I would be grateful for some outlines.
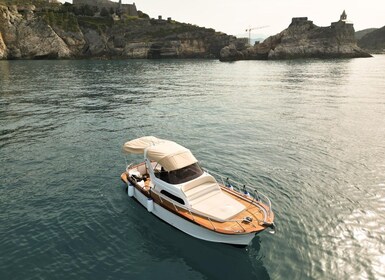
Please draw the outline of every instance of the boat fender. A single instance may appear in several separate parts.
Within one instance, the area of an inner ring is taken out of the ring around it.
[[[276,227],[274,223],[269,223],[265,222],[262,224],[271,230],[267,231],[272,234],[275,234],[276,232]]]
[[[132,184],[128,184],[128,195],[129,197],[133,197],[134,193],[134,186]]]
[[[226,185],[229,189],[234,190],[234,189],[233,185],[229,182],[229,178],[226,178]]]
[[[250,193],[248,192],[245,185],[243,187],[243,191],[245,195],[251,197]]]
[[[154,207],[154,204],[152,199],[150,198],[148,198],[147,203],[147,208],[148,212],[152,212]]]

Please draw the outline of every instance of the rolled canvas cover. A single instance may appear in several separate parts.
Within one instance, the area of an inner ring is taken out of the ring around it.
[[[126,142],[123,146],[123,151],[127,153],[136,154],[143,154],[145,149],[160,142],[165,141],[152,136],[147,136],[139,138]]]
[[[191,152],[186,148],[174,142],[165,140],[164,141],[154,146],[149,147],[147,151],[147,157],[151,160],[158,162],[166,171],[170,171],[177,170],[195,163],[198,161]]]

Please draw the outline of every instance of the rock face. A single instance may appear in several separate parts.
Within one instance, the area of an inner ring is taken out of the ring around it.
[[[49,12],[30,6],[21,8],[16,6],[6,6],[0,4],[0,59],[30,59],[63,58],[219,58],[219,53],[222,48],[234,41],[235,37],[220,33],[213,30],[176,22],[170,19],[166,20],[132,17],[114,21],[112,17],[76,16],[72,13],[60,11],[60,7]]]
[[[9,8],[5,6],[0,6],[0,39],[0,58],[12,59],[27,58],[65,58],[70,56],[70,51],[64,42],[55,32],[55,31],[40,18],[34,18],[30,16],[33,14],[34,6],[30,6],[28,10],[23,15],[19,14],[15,6]]]
[[[355,32],[355,37],[358,42],[359,44],[359,42],[364,35],[365,37],[365,35],[374,31],[378,29],[379,28],[370,28],[366,29],[358,31]]]
[[[363,36],[358,42],[358,46],[372,53],[385,53],[385,26],[383,27],[375,30]]]
[[[330,27],[318,27],[306,18],[293,18],[292,22],[287,29],[276,35],[270,37],[261,43],[257,44],[252,47],[238,47],[233,44],[222,49],[220,57],[221,61],[243,60],[252,59],[256,60],[279,59],[314,58],[342,58],[365,57],[370,57],[370,55],[359,48],[354,37],[354,29],[352,24],[346,22],[346,16],[345,19],[332,23]]]
[[[0,32],[0,59],[2,59],[7,56],[7,50],[6,46],[2,37],[2,35]]]

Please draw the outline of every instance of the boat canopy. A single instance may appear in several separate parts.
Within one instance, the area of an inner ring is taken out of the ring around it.
[[[161,142],[164,141],[153,136],[147,136],[135,139],[134,139],[125,143],[123,146],[123,151],[130,154],[143,154],[145,149],[156,144]]]
[[[144,153],[147,148],[146,156],[150,159],[157,162],[167,171],[172,171],[177,170],[198,162],[190,150],[172,141],[160,139],[152,136],[146,136],[126,142],[123,147],[123,150],[128,153],[132,153],[137,154]]]

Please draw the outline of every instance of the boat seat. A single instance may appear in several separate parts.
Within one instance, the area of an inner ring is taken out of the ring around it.
[[[137,169],[140,174],[140,175],[144,175],[147,174],[147,169],[145,165],[145,164],[138,166]]]
[[[219,192],[220,188],[215,179],[211,176],[207,174],[185,184],[182,189],[191,205],[197,202],[198,202],[204,198],[204,197],[213,195],[215,192]]]
[[[224,192],[220,191],[220,192],[203,200],[198,203],[191,206],[192,209],[201,214],[209,217],[212,219],[220,221],[225,221],[230,219],[246,209],[246,207],[242,204]]]
[[[190,205],[193,210],[203,215],[219,221],[224,221],[232,218],[245,209],[245,206],[233,198],[222,191],[214,178],[209,175],[205,175],[183,186],[183,190]]]

